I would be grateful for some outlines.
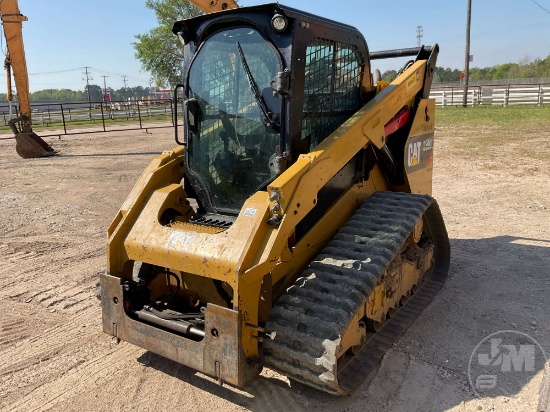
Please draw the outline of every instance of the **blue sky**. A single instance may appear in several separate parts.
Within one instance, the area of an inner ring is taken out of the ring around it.
[[[147,32],[156,25],[154,13],[145,7],[145,0],[103,0],[85,1],[63,0],[19,0],[20,11],[30,19],[24,23],[23,30],[31,91],[49,88],[66,88],[82,90],[85,85],[83,67],[90,66],[94,84],[103,85],[103,75],[107,76],[107,86],[118,88],[123,86],[122,75],[126,75],[129,86],[149,86],[150,75],[142,71],[139,61],[135,60],[132,44],[135,34]],[[467,0],[337,0],[284,0],[283,4],[356,26],[364,35],[371,51],[416,46],[416,26],[423,26],[423,44],[439,43],[441,49],[438,61],[439,66],[462,69],[464,62],[465,28]],[[483,67],[510,62],[518,62],[526,58],[544,58],[550,54],[550,13],[540,7],[550,11],[550,0],[524,0],[472,0],[472,53],[474,57],[473,67]],[[377,62],[375,67],[382,71],[392,68],[398,69],[401,63],[397,61]],[[257,5],[263,2],[252,0],[240,0],[241,6]],[[0,93],[6,87],[0,81]],[[6,47],[3,40],[2,51]]]

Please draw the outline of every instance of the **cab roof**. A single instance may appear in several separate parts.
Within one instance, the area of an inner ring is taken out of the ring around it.
[[[269,3],[262,5],[238,8],[203,15],[188,19],[177,21],[173,24],[172,32],[177,35],[185,31],[194,30],[203,23],[214,18],[226,17],[229,18],[238,18],[239,14],[253,15],[255,12],[264,15],[268,12],[273,14],[278,13],[282,14],[288,18],[293,19],[298,19],[306,22],[333,28],[344,31],[353,32],[361,36],[361,33],[353,26],[325,18],[277,3]]]

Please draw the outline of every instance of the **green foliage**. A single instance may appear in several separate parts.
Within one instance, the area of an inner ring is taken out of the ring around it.
[[[83,91],[75,91],[68,89],[46,89],[30,93],[30,98],[31,102],[34,101],[44,100],[47,101],[82,101],[86,100],[85,95]]]
[[[397,77],[397,71],[395,70],[386,70],[382,75],[382,80],[386,81],[391,82]]]
[[[470,81],[487,81],[505,79],[534,78],[541,77],[550,77],[550,55],[544,59],[539,58],[532,60],[526,58],[517,63],[509,63],[482,68],[470,68]],[[460,81],[460,71],[457,69],[453,70],[436,67],[435,82],[439,83],[452,82],[456,82]]]
[[[461,72],[457,69],[451,70],[453,69],[448,68],[436,67],[434,77],[434,81],[438,83],[451,82],[456,82],[460,81],[460,74]]]
[[[179,40],[171,31],[175,21],[193,17],[203,13],[187,0],[146,0],[146,6],[154,11],[158,22],[159,26],[146,33],[134,35],[137,41],[133,43],[136,58],[141,62],[143,69],[151,73],[157,86],[166,85],[174,78],[182,78],[183,47]]]
[[[89,89],[90,93],[89,92],[90,97],[90,101],[96,102],[98,101],[102,101],[103,97],[101,96],[103,95],[101,87],[97,85],[89,85]],[[88,100],[88,86],[86,86],[84,91],[85,95],[85,99],[83,100]]]
[[[88,86],[85,86],[84,91],[75,91],[67,89],[49,89],[37,91],[29,94],[31,102],[42,101],[71,102],[88,102]],[[136,87],[122,88],[115,90],[111,90],[111,101],[120,101],[127,100],[130,98],[140,100],[150,94],[150,90],[141,86]],[[93,85],[89,85],[91,102],[99,102],[103,101],[103,94],[101,86],[91,84]],[[0,94],[0,101],[6,101],[6,94]]]
[[[144,88],[140,86],[129,88],[121,88],[117,90],[111,90],[111,99],[114,101],[127,101],[129,98],[141,100],[143,98],[149,95],[150,91],[149,88]]]

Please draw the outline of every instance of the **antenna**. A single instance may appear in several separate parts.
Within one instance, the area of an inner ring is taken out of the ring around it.
[[[418,40],[418,47],[422,46],[421,45],[421,40],[423,36],[423,26],[419,25],[416,30],[417,31],[417,35],[416,36]]]
[[[86,66],[83,68],[85,69],[85,73],[82,73],[86,76],[85,81],[86,79],[87,88],[86,86],[88,99],[89,107],[89,117],[91,121],[91,101],[90,90],[89,81],[94,79],[91,76],[91,72],[89,72],[90,67]]]
[[[127,77],[129,76],[123,75],[122,75],[124,86],[124,98],[126,99],[128,98],[128,94]]]

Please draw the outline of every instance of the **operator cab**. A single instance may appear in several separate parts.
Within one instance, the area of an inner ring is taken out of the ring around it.
[[[262,190],[297,159],[300,154],[311,151],[361,107],[373,94],[367,45],[361,34],[354,28],[277,4],[270,4],[205,15],[175,23],[173,29],[184,45],[184,143],[187,148],[185,158],[185,191],[197,199],[200,213],[236,216],[247,198],[256,192]]]

